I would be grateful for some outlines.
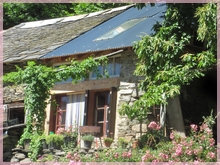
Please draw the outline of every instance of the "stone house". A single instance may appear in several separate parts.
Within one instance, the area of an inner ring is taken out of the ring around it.
[[[4,41],[3,45],[4,49],[3,64],[3,73],[5,74],[16,70],[15,65],[22,67],[26,65],[29,60],[35,61],[38,63],[42,63],[38,58],[44,55],[75,38],[105,21],[119,14],[128,8],[129,6],[107,10],[75,16],[66,17],[54,19],[36,21],[32,22],[25,22],[4,31],[3,36]],[[4,120],[8,120],[18,118],[20,123],[24,123],[24,95],[23,88],[26,86],[19,86],[17,87],[10,84],[4,84],[3,105],[4,103]],[[74,27],[74,31],[72,28],[69,27]]]
[[[139,137],[141,131],[137,120],[130,121],[126,116],[119,116],[118,110],[124,102],[131,104],[143,94],[137,87],[138,83],[141,78],[133,75],[136,65],[137,59],[132,47],[135,41],[140,40],[142,35],[152,33],[152,26],[158,21],[162,21],[161,16],[166,9],[166,6],[162,4],[157,4],[153,7],[147,6],[140,10],[132,6],[127,6],[105,11],[98,12],[85,15],[41,21],[26,23],[16,26],[4,32],[4,72],[8,73],[15,64],[24,65],[29,60],[35,60],[40,63],[50,66],[56,67],[63,64],[68,64],[67,59],[72,58],[80,61],[92,55],[96,58],[103,56],[109,57],[108,70],[111,78],[101,79],[97,80],[95,74],[91,73],[89,79],[85,79],[76,84],[72,84],[70,79],[64,82],[58,82],[51,91],[51,98],[55,100],[59,106],[55,108],[49,103],[46,110],[45,133],[54,132],[61,127],[66,128],[71,125],[75,124],[80,125],[100,126],[102,136],[109,136],[112,132],[116,140],[119,137],[124,137],[128,140]],[[189,103],[195,97],[200,99],[197,103],[201,109],[200,103],[203,103],[203,108],[215,108],[216,102],[215,98],[208,97],[204,103],[204,92],[202,95],[200,91],[203,87],[197,88],[197,81],[194,86],[187,87],[183,87],[182,95],[170,101],[167,107],[167,114],[169,117],[169,126],[172,127],[185,135],[185,128],[186,121],[184,116],[191,117],[188,113],[187,109],[195,109],[194,115],[198,115],[198,111],[194,104]],[[19,90],[4,86],[4,104],[8,104],[11,113],[10,105],[17,103],[22,103],[22,89],[20,95]],[[156,120],[160,113],[160,109],[155,107],[152,113],[152,119]],[[147,132],[147,125],[143,123],[142,132]],[[16,98],[12,100],[10,94],[16,96],[18,96],[20,100]],[[100,65],[99,70],[103,73],[104,67]],[[189,49],[193,50],[196,48],[189,45]],[[200,93],[194,93],[197,89]],[[11,94],[14,92],[18,94]],[[23,42],[24,39],[27,43]]]

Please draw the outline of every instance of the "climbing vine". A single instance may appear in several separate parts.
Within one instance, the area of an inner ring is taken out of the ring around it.
[[[48,67],[44,65],[38,65],[33,61],[28,62],[24,69],[20,68],[16,66],[18,72],[13,72],[6,74],[3,78],[4,82],[12,82],[18,84],[25,84],[25,90],[24,88],[25,96],[24,101],[26,116],[26,127],[19,141],[19,144],[23,144],[25,138],[26,139],[34,133],[39,135],[43,135],[43,127],[45,119],[45,110],[48,103],[47,101],[51,95],[50,91],[56,82],[58,82],[72,78],[74,83],[83,78],[88,78],[90,71],[95,71],[99,78],[106,75],[100,75],[97,68],[102,63],[107,63],[107,58],[103,57],[96,60],[90,57],[80,62],[71,59],[71,63],[69,66],[63,65],[57,68]]]

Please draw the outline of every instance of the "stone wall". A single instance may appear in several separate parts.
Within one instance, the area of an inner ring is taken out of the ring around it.
[[[138,90],[137,85],[138,87],[138,80],[142,79],[141,78],[133,75],[135,68],[136,70],[137,56],[134,52],[130,51],[126,51],[128,52],[123,52],[121,59],[122,64],[120,78],[121,80],[120,85],[118,89],[118,93],[117,98],[118,96],[117,106],[115,132],[116,130],[115,135],[116,142],[119,137],[123,137],[128,141],[139,137],[140,135],[140,123],[135,119],[132,121],[125,116],[120,116],[118,112],[122,105],[127,102],[131,105],[135,102],[134,101],[138,99],[143,93],[142,91]],[[142,125],[142,133],[146,133],[147,131],[147,126],[145,120]]]
[[[206,74],[206,76],[202,78],[196,79],[188,86],[182,86],[181,88],[180,101],[186,133],[186,135],[190,124],[194,123],[195,124],[200,124],[203,120],[202,116],[206,116],[210,115],[211,110],[213,110],[215,115],[217,114],[217,77],[216,70],[212,70]],[[117,110],[121,108],[122,104],[128,102],[131,106],[144,92],[137,90],[138,82],[142,77],[137,77],[133,75],[134,71],[136,67],[137,60],[135,54],[131,52],[124,52],[121,57],[122,61],[121,76],[121,80],[120,85],[118,89],[117,104]],[[140,136],[140,126],[137,120],[130,121],[126,116],[120,116],[117,111],[116,116],[115,135],[116,141],[119,137],[123,137],[129,141]],[[144,121],[142,127],[142,132],[145,133],[147,132],[147,126]],[[216,129],[214,125],[214,136],[216,136]],[[154,119],[157,117],[152,115],[152,119],[148,119],[150,120]]]
[[[14,152],[17,152],[12,149],[16,148],[16,146],[25,126],[23,125],[19,126],[21,127],[14,127],[7,130],[4,130],[3,147],[3,161],[6,162],[10,162],[13,157],[16,153]]]
[[[15,86],[17,85],[12,85],[10,86],[5,86],[3,89],[3,103],[5,104],[18,101],[23,101],[24,99],[24,90],[25,86],[23,85]]]

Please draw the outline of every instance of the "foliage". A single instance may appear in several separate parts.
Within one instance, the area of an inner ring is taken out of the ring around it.
[[[3,25],[4,29],[7,29],[20,23],[24,22],[40,20],[55,18],[69,16],[88,13],[121,6],[127,5],[127,3],[4,3],[3,6],[4,13],[3,18],[4,16]]]
[[[57,132],[55,133],[60,134],[61,134],[61,135],[75,138],[78,137],[78,131],[77,127],[73,128],[72,124],[71,127],[70,125],[66,131],[64,128],[58,128]]]
[[[126,104],[123,105],[120,111],[120,115],[126,115],[131,119],[138,117],[140,119],[144,118],[152,105],[167,104],[168,99],[180,94],[181,85],[189,85],[192,80],[199,77],[204,76],[207,71],[216,67],[217,41],[216,29],[217,5],[212,3],[204,4],[176,4],[167,4],[167,10],[164,15],[164,22],[155,24],[154,29],[155,33],[150,36],[149,35],[143,36],[141,40],[135,43],[133,48],[139,60],[134,74],[138,76],[144,76],[144,80],[140,82],[140,89],[145,92],[143,96],[132,105]],[[193,39],[204,44],[204,48],[189,50],[188,46]]]
[[[30,146],[29,149],[33,152],[28,153],[28,157],[33,161],[36,161],[39,155],[42,150],[43,140],[42,142],[43,138],[45,141],[46,135],[44,134],[40,135],[36,133],[34,133],[31,138]]]
[[[105,137],[104,140],[104,142],[113,142],[113,138],[109,137]]]
[[[47,136],[46,137],[46,143],[49,144],[52,142],[56,144],[56,145],[60,145],[63,144],[64,140],[63,137],[64,139],[63,135],[57,134],[51,134]]]
[[[63,135],[64,137],[64,144],[62,145],[62,149],[67,150],[71,148],[72,148],[76,147],[77,143],[78,133],[78,129],[76,126],[75,129],[72,125],[68,127],[69,128],[65,130],[64,128],[58,128],[57,132],[56,133],[60,135]]]
[[[32,136],[33,132],[39,135],[43,135],[43,127],[45,119],[45,111],[50,95],[50,90],[54,85],[55,83],[63,80],[67,80],[70,76],[72,78],[74,83],[83,78],[88,76],[90,71],[95,70],[102,62],[107,63],[106,58],[101,58],[95,61],[91,56],[83,61],[79,62],[71,60],[71,66],[61,66],[57,68],[48,67],[43,65],[36,65],[36,63],[32,61],[28,62],[28,65],[24,67],[24,69],[17,67],[18,72],[12,72],[4,75],[3,80],[5,82],[12,82],[18,84],[25,84],[26,86],[24,90],[25,94],[24,105],[25,103],[25,111],[28,111],[26,118],[26,126],[22,135],[19,141],[19,144],[22,145],[25,138]],[[98,74],[98,78],[104,75]]]
[[[80,155],[79,153],[75,152],[69,152],[66,157],[69,159],[69,163],[72,164],[74,164],[74,162],[139,162],[141,161],[140,154],[144,154],[140,151],[136,150],[130,151],[125,150],[127,149],[120,148],[116,148],[114,149],[108,149],[101,151],[99,151],[95,152],[92,156],[84,155]]]
[[[162,127],[158,125],[155,121],[151,121],[148,126],[148,130],[146,134],[142,135],[140,138],[140,148],[153,148],[151,149],[155,148],[156,144],[160,142],[165,140],[165,138],[163,134],[163,132],[161,128]]]
[[[33,135],[32,134],[32,133],[25,131],[23,131],[23,134],[22,134],[20,139],[18,143],[18,145],[23,145],[24,144],[24,140],[29,139],[31,140]]]
[[[121,137],[118,138],[118,143],[119,147],[125,148],[128,144],[129,143],[125,138]]]
[[[94,136],[90,134],[89,134],[82,136],[82,140],[85,141],[93,141],[94,140]]]
[[[19,142],[20,145],[23,144],[24,139],[31,139],[31,145],[30,149],[33,152],[29,155],[31,159],[35,160],[39,152],[41,147],[41,143],[35,143],[39,141],[43,131],[43,125],[45,118],[45,109],[47,104],[46,100],[48,99],[50,94],[50,90],[53,86],[55,82],[60,81],[63,79],[68,79],[68,77],[72,77],[75,82],[83,77],[88,76],[88,72],[95,69],[103,59],[99,61],[95,61],[91,58],[90,58],[80,63],[73,61],[71,67],[61,66],[60,68],[54,69],[44,66],[40,65],[36,65],[35,62],[28,62],[28,66],[26,66],[24,70],[17,67],[18,72],[10,73],[4,76],[4,81],[26,84],[25,93],[25,108],[28,112],[26,126]],[[55,135],[48,135],[47,138],[47,144],[51,141],[55,141],[58,145],[62,140],[61,136]],[[70,135],[77,137],[77,131],[76,131]],[[33,136],[33,131],[35,133]]]
[[[62,157],[57,161],[62,162],[69,162],[70,165],[79,162],[142,162],[192,162],[196,163],[203,162],[217,162],[217,150],[215,144],[215,140],[213,139],[213,135],[212,128],[215,123],[215,120],[211,112],[211,115],[207,117],[204,117],[204,122],[199,126],[192,124],[191,127],[191,135],[187,137],[181,136],[175,131],[170,134],[170,141],[161,141],[153,148],[150,147],[142,149],[127,149],[120,147],[105,149],[102,151],[98,151],[88,155],[86,154],[79,154],[77,147],[71,151],[67,151],[65,157]],[[153,122],[147,126],[154,131],[160,131],[160,128]],[[51,161],[51,155],[39,158],[39,161]],[[121,139],[125,140],[124,138]]]
[[[45,155],[40,156],[37,160],[37,162],[49,162],[54,160],[54,154],[49,153],[49,154],[45,156]]]
[[[211,113],[211,115],[205,118],[204,117],[204,122],[198,127],[197,125],[193,124],[191,126],[191,135],[187,137],[180,136],[179,134],[175,132],[175,131],[170,134],[170,137],[172,141],[168,142],[162,142],[157,145],[156,146],[157,149],[153,150],[147,150],[145,154],[142,158],[142,161],[147,162],[168,162],[172,161],[177,162],[216,162],[217,158],[217,150],[215,145],[215,141],[213,137],[212,127],[214,123],[214,119]]]

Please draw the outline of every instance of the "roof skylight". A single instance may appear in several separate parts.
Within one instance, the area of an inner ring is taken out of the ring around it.
[[[123,32],[131,28],[137,24],[141,22],[147,18],[135,18],[137,19],[132,19],[127,21],[123,23],[119,26],[106,33],[94,40],[95,41],[105,40],[113,38]]]

